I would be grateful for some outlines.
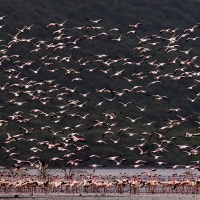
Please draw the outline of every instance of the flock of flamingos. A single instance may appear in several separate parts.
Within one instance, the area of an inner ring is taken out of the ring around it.
[[[200,124],[199,107],[198,103],[200,95],[199,86],[200,80],[198,47],[200,23],[188,28],[162,29],[159,33],[152,35],[144,35],[145,27],[142,23],[130,24],[122,28],[116,27],[112,28],[103,26],[103,19],[94,20],[86,18],[83,26],[66,20],[61,23],[55,22],[45,25],[46,34],[39,29],[37,24],[13,26],[7,24],[7,16],[1,16],[0,21],[0,92],[1,96],[0,103],[1,154],[2,160],[0,179],[0,192],[8,193],[13,192],[36,193],[53,192],[80,193],[121,193],[128,192],[135,195],[140,192],[157,193],[192,193],[199,194],[200,184],[200,176],[194,172],[200,172],[199,144],[198,144]],[[192,170],[181,175],[174,174],[166,178],[162,178],[156,174],[146,173],[131,176],[126,174],[121,174],[117,177],[110,175],[104,177],[93,174],[69,174],[63,177],[46,175],[40,176],[20,173],[31,168],[43,170],[58,163],[67,168],[76,168],[80,167],[91,168],[103,167],[109,162],[114,167],[122,166],[136,168],[150,166],[157,168],[166,166],[175,169],[180,167]],[[179,159],[169,163],[165,159],[175,155],[183,155],[189,163],[180,163]],[[39,40],[33,34],[32,30],[41,37],[45,35],[44,40]],[[6,168],[11,165],[14,173],[7,173]],[[107,149],[107,156],[102,153],[102,149]],[[110,156],[108,150],[108,146],[112,146]],[[158,113],[158,107],[162,107]]]
[[[157,174],[153,174],[148,172],[143,172],[140,174],[130,176],[129,174],[125,173],[120,173],[119,176],[107,175],[104,177],[100,175],[90,174],[76,174],[66,175],[62,177],[58,175],[44,177],[39,175],[29,175],[27,174],[23,176],[12,176],[9,174],[1,174],[1,180],[0,182],[1,186],[0,191],[7,194],[14,193],[36,194],[47,193],[53,193],[80,194],[78,195],[85,194],[127,194],[127,193],[131,194],[148,193],[153,194],[164,193],[168,193],[195,194],[199,194],[200,190],[200,177],[196,174],[190,172],[186,172],[181,175],[175,173],[168,177],[164,178]]]

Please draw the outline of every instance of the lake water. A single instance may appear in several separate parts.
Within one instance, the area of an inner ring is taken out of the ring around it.
[[[184,169],[186,168],[176,169],[157,169],[154,171],[151,170],[153,169],[144,168],[146,169],[133,169],[127,168],[129,169],[96,169],[94,174],[99,175],[105,176],[109,174],[109,175],[118,176],[125,173],[129,175],[133,175],[141,174],[143,172],[147,172],[153,174],[157,174],[163,176],[163,177],[170,176],[175,173],[180,174],[184,174],[184,173],[189,170]],[[93,170],[86,169],[88,170],[85,170],[89,173],[92,173]],[[195,173],[196,173],[200,174],[200,173],[197,172],[199,171],[195,171]]]
[[[121,174],[125,174],[125,172],[128,176],[137,175],[138,175],[144,172],[151,173],[152,175],[157,174],[157,175],[161,175],[161,179],[162,177],[164,178],[168,176],[170,176],[175,173],[177,173],[177,175],[182,175],[189,171],[193,173],[194,175],[199,176],[200,176],[200,172],[197,170],[193,170],[183,168],[175,169],[157,169],[152,171],[152,169],[144,168],[146,169],[129,169],[131,168],[123,169],[102,169],[98,168],[94,170],[92,169],[75,169],[74,171],[78,173],[76,174],[89,174],[93,173],[95,175],[100,175],[103,177],[107,176],[105,175],[110,175],[118,177]],[[60,169],[53,169],[48,171],[50,172],[48,173],[56,175],[57,174],[64,175],[64,171]],[[36,170],[32,170],[31,173],[36,174],[39,172]]]
[[[51,200],[93,200],[148,200],[173,200],[186,200],[190,199],[194,200],[198,200],[200,199],[200,195],[194,195],[188,194],[190,195],[184,194],[151,194],[127,195],[116,195],[112,196],[94,195],[85,195],[81,196],[75,195],[65,195],[61,194],[55,195],[35,195],[31,196],[27,195],[20,195],[19,193],[18,198],[14,197],[14,195],[6,196],[0,196],[0,199],[4,199],[8,200],[19,199],[34,200],[32,199],[42,200],[46,199]]]

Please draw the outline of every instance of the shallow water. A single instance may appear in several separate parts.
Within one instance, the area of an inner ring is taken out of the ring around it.
[[[194,195],[188,194],[190,195],[184,194],[151,194],[127,195],[114,195],[110,196],[100,195],[85,195],[81,196],[77,195],[65,195],[61,194],[55,195],[34,195],[30,197],[29,195],[20,195],[19,193],[18,198],[14,197],[14,195],[10,196],[0,196],[0,199],[7,199],[5,200],[14,199],[19,199],[34,200],[32,199],[43,200],[45,199],[52,200],[94,200],[137,200],[170,200],[186,200],[190,199],[194,200],[198,200],[200,199],[200,195]]]
[[[87,174],[94,173],[94,175],[100,175],[104,177],[107,175],[118,176],[125,173],[128,175],[135,175],[140,174],[143,172],[147,172],[152,174],[156,174],[160,175],[164,177],[170,176],[175,173],[176,173],[179,175],[184,174],[184,173],[189,171],[189,169],[182,168],[176,169],[157,169],[154,171],[153,172],[151,168],[140,168],[136,169],[132,168],[112,169],[106,168],[100,169],[102,168],[97,168],[94,172],[93,169],[74,169],[78,174],[82,173],[83,175],[84,173]],[[55,175],[55,174],[64,175],[64,171],[60,169],[53,169],[48,172]],[[36,170],[32,169],[28,172],[32,174],[36,174],[39,172]],[[197,170],[196,170],[192,172],[198,176],[199,174],[200,176],[200,172]]]

